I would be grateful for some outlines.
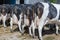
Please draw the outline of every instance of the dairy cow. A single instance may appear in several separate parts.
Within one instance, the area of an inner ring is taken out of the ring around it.
[[[40,40],[44,40],[42,38],[42,28],[45,26],[43,25],[50,24],[56,24],[56,34],[58,34],[58,26],[59,20],[58,22],[59,17],[59,13],[60,7],[58,4],[55,4],[51,3],[53,4],[49,3],[41,3],[44,7],[43,13],[40,19],[39,20],[39,24],[38,29],[39,33],[39,40],[42,39]]]
[[[20,32],[21,31],[20,26],[21,26],[21,22],[22,14],[22,9],[20,8],[23,8],[18,5],[16,5],[12,7],[12,10],[10,20],[10,24],[11,30],[12,32],[12,28],[13,24],[17,24],[19,28]]]
[[[6,24],[5,23],[7,19],[8,9],[5,4],[4,4],[0,6],[0,17],[1,15],[0,20],[4,21],[3,22],[4,28],[6,28]]]
[[[30,28],[30,27],[32,23],[33,17],[33,5],[29,4],[23,4],[25,5],[24,8],[25,8],[24,13],[24,17],[23,22],[24,20],[22,27],[22,33],[24,33],[24,27],[29,26],[27,27]],[[30,33],[30,29],[29,29],[29,33]]]

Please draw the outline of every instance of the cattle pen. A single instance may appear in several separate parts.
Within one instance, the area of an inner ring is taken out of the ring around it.
[[[0,40],[60,40],[60,0],[0,0]]]

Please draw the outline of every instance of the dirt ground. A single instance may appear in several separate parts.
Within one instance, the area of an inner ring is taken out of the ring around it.
[[[38,39],[37,35],[36,38],[34,38],[30,37],[28,33],[26,33],[23,35],[21,35],[21,33],[19,31],[15,30],[17,28],[16,26],[13,27],[13,31],[14,29],[15,31],[12,33],[11,34],[10,29],[11,28],[7,27],[5,32],[4,29],[4,28],[1,24],[0,26],[0,40],[38,40]],[[60,33],[59,35],[55,35],[55,33],[49,30],[47,31],[42,32],[44,33],[43,38],[45,40],[60,40]],[[45,32],[46,32],[46,33],[45,34]]]

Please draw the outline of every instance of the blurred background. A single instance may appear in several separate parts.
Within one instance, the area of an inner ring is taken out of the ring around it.
[[[32,4],[38,2],[51,2],[56,3],[60,3],[60,0],[0,0],[0,4]]]

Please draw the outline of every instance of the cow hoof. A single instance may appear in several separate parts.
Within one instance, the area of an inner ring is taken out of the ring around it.
[[[6,28],[5,26],[4,28]]]
[[[32,36],[32,38],[35,38],[35,36]]]
[[[30,34],[29,36],[33,38],[32,34],[31,36]]]
[[[11,33],[14,33],[12,32],[14,31],[10,30]]]
[[[31,35],[28,36],[33,37]]]
[[[40,37],[39,40],[41,40]]]
[[[34,36],[31,37],[34,38]]]
[[[6,31],[6,27],[4,27],[4,31]]]
[[[58,35],[57,32],[56,35]]]
[[[24,33],[20,34],[23,35],[24,35]]]
[[[10,32],[13,33],[13,31]]]

